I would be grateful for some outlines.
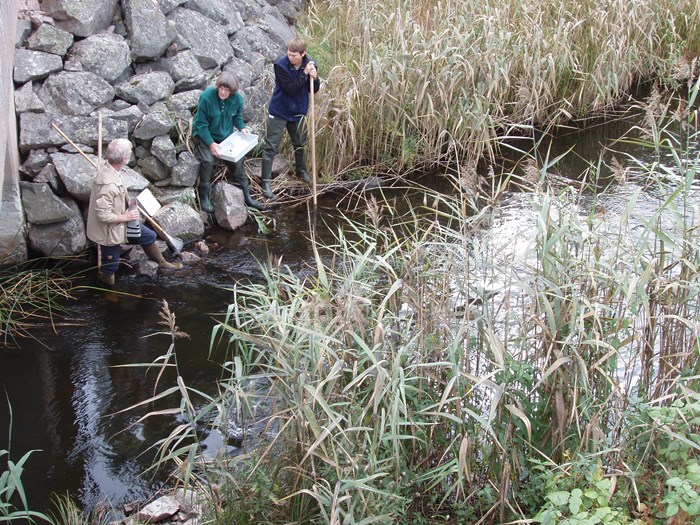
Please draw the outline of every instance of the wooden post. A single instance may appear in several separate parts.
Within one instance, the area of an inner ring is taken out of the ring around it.
[[[311,152],[312,180],[312,195],[314,208],[317,206],[317,193],[316,189],[317,181],[316,164],[315,141],[315,119],[314,96],[314,78],[310,76],[310,130]]]

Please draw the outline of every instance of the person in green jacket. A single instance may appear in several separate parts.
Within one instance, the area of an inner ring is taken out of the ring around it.
[[[199,196],[202,210],[209,213],[213,212],[213,206],[210,199],[211,181],[214,166],[220,156],[219,144],[234,132],[234,127],[245,134],[250,133],[242,119],[243,101],[236,78],[231,72],[225,71],[218,76],[215,86],[207,87],[200,95],[197,110],[193,121],[192,130],[195,146],[195,156],[200,163],[199,170]],[[227,174],[231,174],[233,181],[240,186],[243,192],[246,205],[260,210],[264,206],[251,196],[247,177],[243,166],[244,158],[236,162],[223,161],[227,167]]]

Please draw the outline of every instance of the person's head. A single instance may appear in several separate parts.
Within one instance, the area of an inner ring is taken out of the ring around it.
[[[289,41],[287,48],[287,57],[293,66],[298,67],[302,64],[307,48],[307,44],[301,37],[296,37]]]
[[[131,157],[132,144],[129,140],[121,138],[112,140],[108,145],[106,149],[105,155],[108,162],[113,165],[120,165],[127,164]]]
[[[223,100],[227,98],[231,95],[237,92],[239,88],[238,82],[234,74],[228,71],[223,71],[218,77],[216,83],[216,87],[219,98]]]

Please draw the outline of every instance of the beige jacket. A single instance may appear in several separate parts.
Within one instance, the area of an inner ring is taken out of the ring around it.
[[[90,198],[87,223],[87,237],[95,243],[106,246],[111,246],[126,242],[126,222],[117,223],[117,216],[125,213],[128,200],[128,194],[120,173],[107,163],[101,163],[93,180]]]

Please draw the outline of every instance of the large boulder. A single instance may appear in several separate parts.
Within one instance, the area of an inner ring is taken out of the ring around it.
[[[233,231],[241,227],[246,222],[248,215],[248,211],[244,202],[244,198],[242,190],[234,185],[223,182],[215,185],[212,190],[212,202],[214,206],[214,213],[217,224],[222,228],[228,230]]]
[[[122,36],[111,33],[100,33],[91,36],[74,44],[70,49],[67,56],[70,61],[80,63],[84,69],[94,73],[111,83],[117,80],[129,67],[131,62],[129,45]]]
[[[204,223],[200,214],[187,204],[180,202],[174,202],[164,206],[156,213],[154,218],[167,233],[181,239],[185,242],[201,239],[204,234]]]
[[[20,150],[25,152],[30,150],[60,146],[69,143],[51,126],[54,124],[73,141],[77,143],[96,147],[98,140],[98,117],[88,116],[72,116],[54,115],[47,113],[21,113],[20,118],[20,137],[19,144]],[[113,139],[128,137],[128,125],[126,121],[108,118],[102,120],[102,139],[105,144]]]
[[[21,48],[15,50],[13,75],[15,83],[22,84],[29,81],[43,79],[50,75],[63,69],[63,61],[61,57],[55,54]]]
[[[149,106],[160,100],[167,98],[173,93],[174,83],[169,74],[165,72],[158,71],[139,75],[135,75],[125,81],[118,83],[115,87],[117,95],[124,100],[135,104],[140,102]]]
[[[107,28],[111,23],[114,15],[118,0],[44,0],[41,5],[43,11],[54,19],[58,27],[80,37],[87,37]]]
[[[91,72],[68,72],[64,71],[50,76],[44,83],[38,95],[49,112],[78,116],[88,115],[98,108],[105,106],[114,98],[115,92],[113,87],[101,77]]]
[[[233,55],[233,49],[228,39],[227,33],[221,25],[214,23],[207,16],[189,9],[177,8],[168,15],[168,19],[173,21],[181,38],[188,42],[192,51],[203,68],[210,69],[225,64]]]
[[[82,252],[87,246],[87,241],[83,219],[79,207],[72,199],[64,198],[63,201],[71,211],[71,216],[67,221],[41,225],[36,224],[29,226],[28,234],[29,246],[41,255],[52,257],[58,257],[72,255]]]
[[[73,35],[50,24],[44,23],[27,39],[27,48],[34,50],[55,54],[61,56],[65,55],[72,44],[74,39]]]
[[[65,203],[65,199],[61,199],[54,194],[48,183],[40,183],[20,182],[22,201],[27,220],[31,224],[49,224],[66,221],[71,217],[73,213],[70,207]]]
[[[148,60],[160,57],[176,35],[174,24],[168,21],[162,11],[154,6],[153,0],[122,0],[122,6],[124,13],[124,19],[131,41],[131,55],[134,60]]]

